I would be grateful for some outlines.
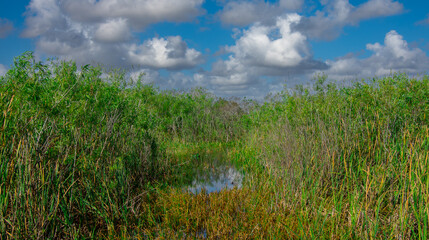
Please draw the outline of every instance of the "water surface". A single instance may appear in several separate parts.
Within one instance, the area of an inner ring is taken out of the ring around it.
[[[224,189],[231,189],[235,187],[240,188],[242,187],[243,175],[239,170],[232,165],[227,163],[217,162],[219,161],[213,161],[212,163],[204,167],[205,168],[198,169],[196,175],[195,175],[191,185],[186,187],[186,189],[195,194],[198,194],[203,189],[205,189],[207,193],[218,192]]]

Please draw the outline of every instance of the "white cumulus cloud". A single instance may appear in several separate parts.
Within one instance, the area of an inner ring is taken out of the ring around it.
[[[23,31],[22,36],[31,38],[39,36],[51,30],[56,29],[67,29],[67,20],[65,16],[61,12],[57,0],[32,0],[27,7],[26,18],[26,22],[27,28]]]
[[[315,15],[303,19],[296,28],[299,31],[311,38],[330,40],[334,39],[340,35],[344,26],[351,25],[356,25],[361,21],[373,18],[389,16],[403,12],[403,5],[397,1],[387,0],[370,0],[358,6],[354,6],[347,0],[327,0],[325,7],[322,11],[316,11]]]
[[[280,0],[280,7],[287,9],[294,10],[300,10],[302,7],[304,3],[304,0]]]
[[[266,22],[272,20],[273,16],[277,15],[281,13],[281,9],[263,1],[252,2],[244,1],[231,1],[226,4],[221,12],[219,12],[219,16],[222,23],[227,24],[239,26],[246,26],[253,23],[258,22]]]
[[[376,43],[366,45],[366,49],[372,52],[372,54],[369,58],[360,59],[353,56],[344,57],[334,61],[327,61],[327,64],[330,65],[330,69],[326,71],[329,76],[340,80],[361,77],[366,77],[381,76],[389,74],[393,72],[403,72],[411,74],[417,74],[426,72],[429,68],[429,59],[425,52],[418,48],[410,48],[406,40],[403,39],[403,36],[392,30],[385,35],[384,44]]]
[[[181,38],[180,36],[173,36],[175,37],[161,38],[155,38],[146,41],[140,45],[133,44],[129,49],[129,59],[132,64],[142,65],[147,67],[172,69],[193,67],[194,66],[201,62],[202,54],[194,49],[188,48],[185,42]]]
[[[126,0],[122,1],[112,0],[32,0],[27,8],[26,21],[27,28],[23,31],[22,36],[36,39],[36,55],[51,55],[66,59],[75,60],[78,64],[99,63],[106,65],[118,67],[126,67],[135,64],[148,68],[165,68],[177,70],[193,67],[201,61],[201,53],[194,49],[188,48],[186,43],[178,36],[172,36],[164,38],[156,38],[146,41],[141,45],[136,44],[133,34],[149,24],[164,21],[174,21],[178,22],[190,20],[201,12],[202,0],[142,0],[136,1]]]
[[[256,66],[277,67],[291,67],[296,66],[309,55],[309,51],[307,47],[306,37],[300,33],[291,31],[291,25],[296,24],[300,21],[300,16],[296,14],[290,14],[277,19],[276,25],[271,27],[259,25],[252,26],[249,30],[244,31],[243,36],[237,40],[236,45],[227,48],[227,51],[234,53],[234,56],[242,61]],[[278,33],[278,37],[274,35]]]
[[[302,7],[304,0],[281,0],[276,3],[271,3],[261,0],[254,0],[248,1],[242,0],[240,1],[231,1],[227,2],[223,8],[218,14],[222,23],[231,25],[240,26],[247,26],[259,22],[265,24],[275,23],[276,17],[284,14],[287,12],[299,10]]]
[[[109,20],[104,23],[100,24],[95,32],[94,37],[96,41],[109,43],[122,42],[129,40],[131,36],[131,33],[126,19],[118,18],[120,19],[115,19]]]
[[[210,83],[213,88],[225,94],[234,95],[239,95],[248,94],[251,92],[257,95],[265,94],[271,86],[278,85],[288,74],[297,75],[327,68],[326,64],[312,59],[312,55],[307,42],[307,38],[299,32],[294,31],[292,27],[300,22],[301,17],[297,14],[287,14],[277,18],[275,24],[271,25],[254,24],[248,29],[243,31],[241,36],[237,39],[234,45],[225,47],[225,50],[231,54],[226,60],[220,60],[214,63],[210,72],[205,74],[206,81]]]
[[[123,18],[127,19],[135,26],[140,27],[144,27],[150,24],[163,21],[168,21],[177,22],[188,21],[203,13],[201,6],[204,0],[125,0],[121,1],[115,0],[101,0],[97,1],[91,0],[65,0],[61,1],[61,10],[75,21],[84,22],[98,22],[103,21],[107,18]]]

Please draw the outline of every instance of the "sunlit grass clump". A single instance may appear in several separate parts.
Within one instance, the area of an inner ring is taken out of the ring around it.
[[[264,103],[235,101],[218,98],[201,89],[185,92],[163,91],[141,83],[140,79],[130,79],[120,71],[105,73],[98,67],[86,66],[79,68],[72,62],[36,62],[30,53],[15,59],[14,65],[0,81],[0,238],[20,239],[49,238],[73,239],[77,238],[256,239],[357,239],[365,238],[386,239],[427,239],[429,227],[429,79],[427,75],[415,80],[403,74],[356,82],[347,86],[328,83],[326,76],[320,76],[311,88],[298,87],[294,90],[286,90],[272,100]],[[242,168],[245,173],[243,188],[210,193],[202,192],[196,195],[184,190],[183,185],[192,181],[193,169],[218,156]]]

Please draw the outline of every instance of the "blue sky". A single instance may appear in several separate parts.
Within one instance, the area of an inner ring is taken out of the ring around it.
[[[268,1],[256,0],[93,0],[29,0],[0,1],[0,74],[4,74],[13,64],[13,58],[27,51],[33,51],[36,57],[42,60],[49,57],[75,61],[79,64],[101,64],[107,68],[118,67],[128,69],[132,77],[145,73],[143,80],[163,88],[187,89],[195,87],[203,87],[220,96],[235,96],[262,97],[268,93],[281,91],[285,83],[289,86],[309,83],[316,74],[325,73],[333,80],[340,81],[386,75],[392,72],[404,72],[414,75],[427,73],[429,68],[429,1],[413,0],[404,1],[386,0],[272,0]]]

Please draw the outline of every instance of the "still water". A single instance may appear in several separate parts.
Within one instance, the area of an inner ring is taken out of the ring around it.
[[[243,174],[231,164],[222,163],[214,161],[209,165],[203,168],[198,170],[193,179],[192,184],[186,187],[187,190],[197,195],[204,188],[208,194],[212,192],[218,192],[224,189],[231,189],[235,187],[242,188]]]

